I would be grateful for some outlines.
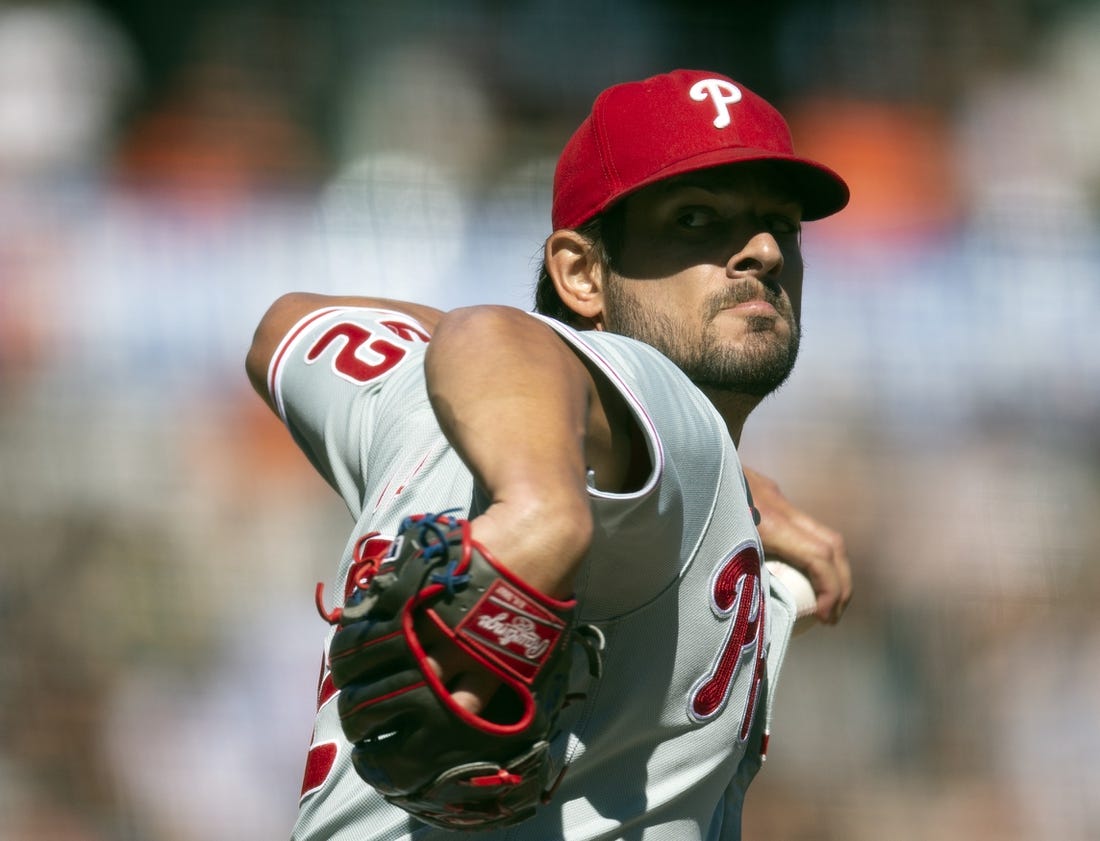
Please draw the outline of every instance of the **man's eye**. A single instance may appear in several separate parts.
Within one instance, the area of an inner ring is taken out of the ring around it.
[[[689,229],[700,229],[705,227],[713,222],[715,217],[714,212],[703,208],[691,208],[683,211],[677,216],[677,223],[682,227]]]
[[[798,220],[788,216],[780,214],[766,216],[765,220],[770,231],[779,234],[797,234],[800,230],[800,224]]]

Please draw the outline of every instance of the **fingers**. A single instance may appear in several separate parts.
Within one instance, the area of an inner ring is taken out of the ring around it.
[[[454,646],[448,643],[427,650],[427,663],[448,689],[455,704],[475,715],[481,713],[488,705],[489,701],[500,685],[499,680]]]
[[[852,596],[852,576],[847,550],[842,536],[795,506],[784,496],[774,481],[746,468],[745,474],[750,484],[754,504],[761,518],[758,530],[767,557],[784,561],[807,576],[813,585],[817,600],[816,618],[827,624],[834,624],[841,618]]]
[[[446,684],[450,688],[453,701],[462,708],[475,715],[481,715],[488,706],[489,702],[500,686],[500,682],[486,672],[480,671],[462,672]]]
[[[500,680],[453,643],[431,623],[423,622],[416,632],[424,646],[427,664],[448,689],[455,704],[474,715],[480,715],[501,685]]]
[[[816,614],[819,620],[827,624],[835,624],[842,616],[851,598],[852,592],[851,569],[842,535],[801,513],[782,526],[777,548],[773,551],[768,548],[768,541],[764,541],[767,556],[783,560],[806,574],[813,585],[817,599]]]

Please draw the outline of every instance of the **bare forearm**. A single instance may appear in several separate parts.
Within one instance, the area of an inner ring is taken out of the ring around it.
[[[492,499],[491,507],[473,523],[474,535],[507,566],[537,588],[558,597],[570,594],[576,566],[590,543],[592,524],[586,485],[586,440],[593,389],[591,377],[575,355],[546,325],[517,310],[499,307],[484,307],[451,312],[439,321],[425,361],[429,396],[444,433]]]

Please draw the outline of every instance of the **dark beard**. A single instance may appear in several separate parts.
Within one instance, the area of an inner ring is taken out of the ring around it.
[[[794,367],[800,343],[800,333],[797,325],[793,323],[790,341],[783,347],[771,333],[751,333],[748,345],[737,350],[725,349],[721,352],[698,352],[681,367],[696,384],[703,387],[760,397],[764,397],[774,392],[787,380]],[[704,333],[704,344],[713,345],[714,328],[710,326]]]
[[[748,319],[749,336],[741,348],[719,348],[716,338],[717,329],[712,320],[708,320],[700,341],[691,343],[676,340],[683,335],[683,328],[664,315],[646,311],[621,285],[613,280],[605,287],[606,317],[608,330],[642,341],[658,350],[680,368],[696,385],[707,389],[761,397],[771,394],[786,381],[794,367],[800,344],[800,329],[785,298],[769,294],[767,298],[790,327],[790,339],[784,347],[771,332],[771,319],[759,317]],[[711,302],[711,318],[723,308],[743,301],[725,297]]]

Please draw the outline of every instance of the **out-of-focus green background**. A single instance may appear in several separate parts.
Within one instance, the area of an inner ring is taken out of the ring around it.
[[[604,85],[681,66],[721,70],[776,101],[789,116],[798,147],[844,172],[855,195],[845,215],[807,226],[803,356],[793,380],[748,422],[744,460],[775,476],[790,497],[847,536],[858,592],[842,625],[798,638],[782,676],[770,758],[750,793],[745,837],[760,839],[1082,839],[1100,838],[1100,293],[1100,7],[1070,0],[819,0],[720,4],[651,0],[96,2],[0,3],[0,841],[267,841],[288,836],[297,801],[325,627],[312,608],[312,587],[336,563],[351,521],[246,384],[242,362],[253,328],[270,300],[289,290],[373,293],[450,306],[487,301],[526,305],[548,219],[550,171],[559,148]]]

